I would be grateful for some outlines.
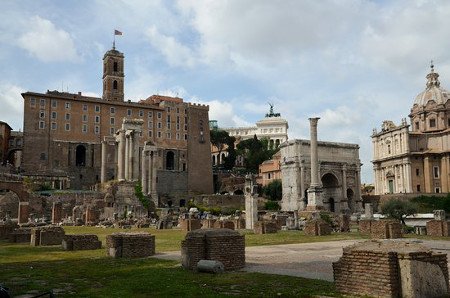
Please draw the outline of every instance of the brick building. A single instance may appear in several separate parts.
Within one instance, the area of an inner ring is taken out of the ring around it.
[[[106,163],[106,180],[117,179],[117,150],[114,139],[125,118],[143,121],[142,130],[139,134],[139,151],[143,148],[145,142],[150,141],[156,146],[157,184],[158,195],[168,198],[180,197],[189,193],[212,193],[212,178],[208,116],[208,106],[184,102],[182,98],[154,95],[138,102],[124,101],[124,55],[113,47],[103,56],[103,98],[86,96],[79,92],[75,94],[50,90],[45,93],[29,92],[22,93],[24,101],[24,126],[23,169],[26,173],[39,174],[50,176],[69,176],[71,189],[86,189],[100,181],[102,157],[101,142],[109,140],[110,147],[104,159]],[[140,154],[134,158],[142,158]]]
[[[0,121],[0,164],[2,164],[6,163],[8,156],[7,152],[8,154],[9,141],[12,129],[6,122]]]

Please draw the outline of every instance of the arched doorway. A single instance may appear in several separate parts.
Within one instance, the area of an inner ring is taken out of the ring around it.
[[[335,175],[331,173],[326,173],[321,179],[323,187],[323,191],[322,195],[324,202],[324,207],[328,210],[332,212],[334,212],[338,211],[335,204],[341,201],[339,198],[341,197],[339,185],[339,181]]]
[[[175,166],[175,159],[174,152],[170,151],[168,151],[166,155],[166,170],[174,170]]]
[[[234,195],[243,195],[244,193],[242,190],[238,189],[234,191]]]
[[[395,175],[390,171],[389,170],[387,174],[386,174],[387,192],[391,194],[395,192]]]
[[[78,145],[76,148],[76,166],[80,167],[84,167],[86,164],[86,148],[82,145]]]

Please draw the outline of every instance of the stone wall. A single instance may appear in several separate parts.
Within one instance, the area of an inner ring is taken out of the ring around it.
[[[196,219],[180,219],[179,222],[181,230],[186,232],[195,230],[200,229],[201,229],[202,225],[200,220]]]
[[[304,231],[305,235],[314,236],[330,235],[332,230],[330,225],[326,222],[320,219],[315,219],[313,220],[308,220],[305,224]]]
[[[219,207],[223,210],[225,209],[232,210],[241,210],[245,209],[245,199],[244,195],[201,195],[190,198],[195,204],[207,207]]]
[[[342,258],[333,264],[333,271],[336,288],[339,292],[352,295],[365,295],[379,297],[444,297],[448,292],[448,272],[446,254],[435,254],[419,244],[386,240],[371,240],[344,248]]]
[[[446,237],[450,236],[450,221],[438,220],[431,220],[426,223],[426,225],[427,235],[432,236],[438,236],[436,237],[446,236]]]
[[[234,222],[235,229],[245,229],[246,227],[246,225],[245,218],[236,218],[232,221]]]
[[[214,228],[214,225],[217,220],[218,219],[204,219],[201,221],[202,227],[200,228],[205,229],[210,229]]]
[[[81,234],[77,235],[65,235],[62,241],[62,246],[63,250],[73,251],[76,250],[89,250],[100,249],[102,245],[101,241],[98,240],[98,236],[93,234]]]
[[[215,222],[213,228],[219,229],[223,229],[224,228],[233,230],[235,229],[234,222],[230,220],[219,220]]]
[[[30,243],[31,237],[31,228],[17,228],[19,229],[15,229],[9,236],[9,242],[14,243],[26,243],[24,242]]]
[[[115,258],[119,258],[123,257],[127,258],[138,257],[145,257],[150,256],[155,254],[155,236],[148,233],[115,233],[111,235],[108,235],[106,239],[107,251],[108,255]]]
[[[0,240],[9,239],[9,235],[18,227],[17,224],[16,224],[12,222],[3,222],[5,223],[0,223]]]
[[[31,228],[31,235],[30,244],[33,246],[40,246],[57,245],[61,245],[65,232],[63,228],[59,227],[40,227],[36,228]]]
[[[258,221],[254,223],[254,229],[253,229],[255,234],[260,234],[277,233],[278,231],[278,226],[276,222],[262,221]]]
[[[359,223],[359,229],[360,233],[366,234],[370,234],[371,238],[376,239],[387,239],[402,238],[402,225],[398,222],[394,220],[361,220]]]
[[[196,268],[198,261],[205,259],[218,261],[222,263],[226,270],[235,270],[243,268],[245,265],[245,238],[236,231],[225,229],[207,229],[205,230],[199,230],[188,232],[181,245],[182,265],[184,268],[192,270]]]
[[[188,191],[188,173],[185,171],[176,171],[162,170],[158,170],[157,173],[158,180],[156,185],[157,191],[161,198],[161,202],[163,206],[167,204],[170,199],[173,205],[179,205],[176,203],[180,199],[185,198]],[[166,197],[166,199],[163,198]]]

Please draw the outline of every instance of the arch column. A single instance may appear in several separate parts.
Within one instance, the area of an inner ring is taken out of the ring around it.
[[[126,139],[124,130],[118,130],[116,138],[116,142],[118,142],[117,166],[117,178],[120,182],[121,181],[125,180],[125,161],[126,143]]]

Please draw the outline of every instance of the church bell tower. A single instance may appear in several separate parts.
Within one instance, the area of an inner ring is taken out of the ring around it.
[[[120,52],[115,49],[114,45],[112,49],[106,52],[103,58],[103,100],[113,101],[124,102],[124,55]]]

